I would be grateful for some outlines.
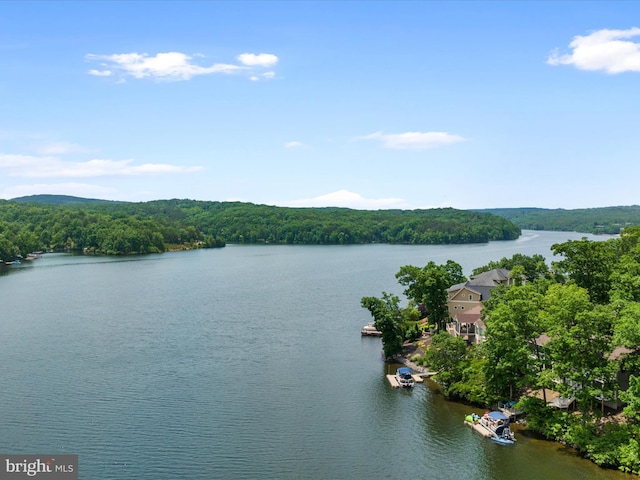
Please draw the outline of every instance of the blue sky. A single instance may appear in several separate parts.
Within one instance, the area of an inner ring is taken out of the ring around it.
[[[465,209],[507,207],[582,208],[640,204],[640,2],[374,1],[237,1],[38,2],[0,1],[0,199],[43,193],[129,201],[180,198],[223,201],[232,200],[284,206],[340,206],[366,209],[451,207]]]

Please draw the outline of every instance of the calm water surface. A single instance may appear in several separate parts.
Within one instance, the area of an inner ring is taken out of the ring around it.
[[[582,234],[526,232],[519,240],[467,246],[230,246],[220,249],[127,258],[90,257],[50,254],[22,266],[5,269],[0,279],[0,451],[7,453],[71,453],[80,455],[80,478],[87,480],[174,479],[387,479],[410,478],[441,479],[632,479],[618,472],[603,471],[556,444],[537,440],[519,432],[519,445],[506,449],[476,435],[461,424],[470,407],[445,401],[433,384],[418,385],[412,392],[391,389],[383,376],[390,367],[382,362],[380,339],[359,337],[359,328],[371,318],[360,306],[360,297],[402,290],[393,276],[401,266],[456,260],[468,275],[473,268],[515,253],[550,255],[550,244],[581,238]]]

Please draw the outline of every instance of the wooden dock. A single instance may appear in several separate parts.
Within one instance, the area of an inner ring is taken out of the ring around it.
[[[500,411],[504,414],[509,417],[511,421],[515,421],[516,420],[518,416],[522,416],[525,412],[523,410],[519,410],[512,408],[508,408],[500,407],[499,410]]]
[[[396,376],[397,375],[389,375],[389,373],[386,377],[390,385],[394,388],[400,388],[400,384]],[[421,383],[425,382],[423,377],[419,375],[413,374],[412,377],[415,383]]]
[[[400,388],[400,385],[397,378],[396,379],[396,375],[386,375],[386,377],[388,381],[393,388]]]

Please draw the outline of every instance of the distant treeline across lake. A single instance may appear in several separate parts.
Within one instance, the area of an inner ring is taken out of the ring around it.
[[[288,208],[237,202],[214,202],[187,200],[162,200],[139,203],[102,201],[59,196],[42,195],[0,202],[0,258],[5,262],[34,251],[47,250],[81,251],[104,254],[156,253],[168,250],[223,246],[227,243],[244,244],[292,244],[327,245],[381,243],[406,244],[462,244],[517,239],[521,230],[510,221],[492,214],[451,209],[366,211],[341,208]]]

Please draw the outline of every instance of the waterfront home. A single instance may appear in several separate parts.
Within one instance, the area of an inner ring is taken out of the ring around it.
[[[481,303],[491,297],[491,291],[498,286],[502,284],[509,285],[513,284],[513,280],[510,276],[510,271],[501,267],[475,276],[470,280],[466,282],[451,286],[447,291],[448,296],[447,303],[450,318],[454,318],[456,314],[468,312],[468,311],[483,304]]]
[[[595,396],[595,400],[600,404],[601,410],[604,414],[605,409],[612,411],[620,411],[624,406],[619,397],[619,392],[629,389],[629,373],[623,367],[623,361],[626,356],[634,352],[634,350],[624,347],[618,346],[608,356],[608,361],[618,363],[619,367],[612,378],[597,380],[595,382],[601,385],[604,393],[607,384],[615,386],[609,395],[600,394]],[[545,401],[547,405],[561,409],[570,409],[575,401],[574,397],[563,398],[560,393],[550,389],[540,389],[527,392],[527,396],[534,396]],[[548,357],[546,349],[548,344],[553,339],[543,332],[536,340],[536,347],[538,350],[538,354],[544,363],[544,369],[553,367],[549,363],[544,360]],[[574,393],[583,388],[580,384],[569,380],[555,379],[556,384],[564,384],[570,387]]]

